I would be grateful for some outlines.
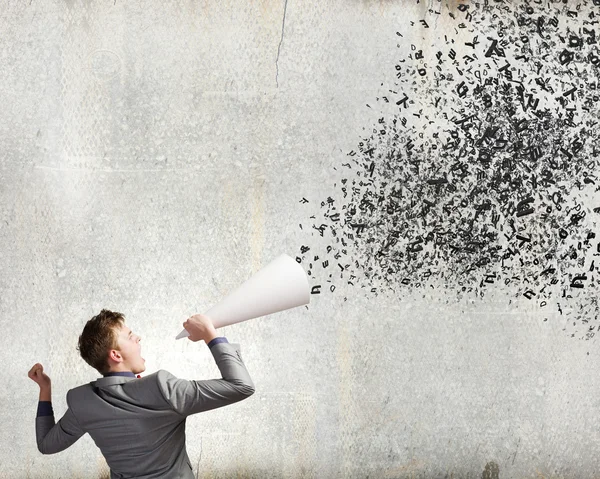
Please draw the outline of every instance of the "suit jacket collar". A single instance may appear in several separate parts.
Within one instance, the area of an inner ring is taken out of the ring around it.
[[[133,380],[137,378],[133,372],[112,372],[104,375],[104,377],[100,378],[93,382],[92,381],[92,386],[97,387],[109,386],[122,384]]]

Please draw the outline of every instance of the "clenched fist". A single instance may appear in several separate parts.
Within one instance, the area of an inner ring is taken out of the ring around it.
[[[189,338],[191,341],[196,342],[203,339],[207,345],[210,341],[218,336],[211,320],[207,316],[200,314],[192,316],[182,324],[185,330],[186,329],[190,335]]]
[[[30,378],[40,386],[40,388],[47,387],[51,387],[51,381],[48,375],[43,372],[43,367],[41,363],[36,363],[30,370],[28,374],[29,378]]]

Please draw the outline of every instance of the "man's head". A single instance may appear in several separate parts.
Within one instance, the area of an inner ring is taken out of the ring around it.
[[[141,356],[140,337],[133,333],[125,323],[124,314],[103,309],[99,314],[87,322],[79,339],[77,350],[85,361],[103,375],[109,372],[121,372],[130,371],[136,374],[145,371],[145,361]]]

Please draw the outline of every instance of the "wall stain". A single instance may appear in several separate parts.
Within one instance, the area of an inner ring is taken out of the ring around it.
[[[252,262],[252,271],[256,272],[264,266],[263,261],[263,256],[265,237],[265,180],[254,178],[253,187],[250,191],[251,199],[251,240]]]
[[[481,479],[499,479],[499,472],[500,470],[498,464],[493,461],[489,461],[486,465],[483,472],[482,471]]]

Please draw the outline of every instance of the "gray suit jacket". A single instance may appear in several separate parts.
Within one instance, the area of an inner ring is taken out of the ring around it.
[[[241,357],[239,344],[219,343],[210,348],[223,379],[201,380],[187,380],[177,378],[164,369],[142,378],[115,376],[105,377],[68,391],[67,396],[68,410],[56,425],[53,416],[41,416],[36,418],[37,449],[44,454],[54,454],[67,448],[87,432],[100,449],[111,470],[111,479],[135,478],[140,479],[194,479],[190,461],[185,446],[185,428],[187,416],[228,405],[248,397],[254,393],[254,386]]]

